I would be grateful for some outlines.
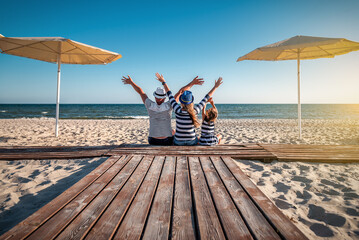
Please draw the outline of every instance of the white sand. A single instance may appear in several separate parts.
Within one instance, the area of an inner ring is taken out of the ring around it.
[[[294,222],[296,226],[300,229],[311,239],[359,239],[359,164],[340,164],[308,163],[292,162],[288,163],[275,161],[269,164],[266,164],[258,161],[236,160],[237,163],[241,168],[262,191],[281,209],[284,214]]]
[[[54,137],[55,127],[55,119],[0,119],[0,146],[54,146],[58,145],[67,146],[72,146],[77,145],[84,146],[107,145],[115,145],[125,143],[136,143],[147,144],[148,125],[149,119],[129,120],[60,120],[59,127],[59,138]],[[256,120],[250,119],[230,120],[218,120],[216,126],[217,132],[223,135],[223,144],[250,143],[271,143],[314,144],[334,144],[359,145],[359,120],[303,120],[302,125],[302,140],[298,139],[297,120],[276,120],[272,119]],[[174,121],[172,126],[175,126]]]
[[[63,192],[68,188],[80,180],[108,158],[88,158],[90,159],[56,160],[31,160],[9,161],[0,161],[0,235],[26,218]]]
[[[238,161],[238,163],[249,176],[260,188],[306,235],[312,239],[359,239],[359,164],[277,163],[266,164],[256,161]],[[28,216],[87,174],[104,159],[96,159],[82,160],[52,160],[0,162],[0,234]],[[147,144],[148,119],[130,120],[60,120],[59,130],[60,134],[58,138],[54,138],[54,119],[0,119],[0,146],[81,146],[114,145],[125,143]],[[218,120],[216,126],[217,132],[223,135],[223,144],[254,143],[329,144],[336,144],[359,145],[359,120],[302,120],[303,140],[298,140],[297,120],[228,120]]]

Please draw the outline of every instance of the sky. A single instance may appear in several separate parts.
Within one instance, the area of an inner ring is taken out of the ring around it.
[[[257,48],[298,35],[344,38],[359,42],[359,0],[349,0],[255,1],[210,1],[67,1],[63,1],[6,1],[1,4],[0,33],[7,37],[63,37],[122,54],[122,58],[108,65],[76,65],[62,64],[60,103],[141,103],[141,97],[128,85],[124,85],[121,80],[122,75],[130,75],[137,84],[153,99],[152,92],[161,85],[155,78],[156,71],[163,74],[171,90],[176,91],[189,82],[197,75],[205,79],[204,86],[195,86],[192,90],[196,100],[200,100],[213,87],[215,79],[221,76],[224,82],[214,94],[214,101],[220,103],[297,103],[297,61],[248,61],[236,62],[237,58],[244,55]],[[301,61],[301,103],[359,103],[359,51],[327,59],[305,60]],[[57,65],[40,61],[0,53],[0,103],[56,103]]]

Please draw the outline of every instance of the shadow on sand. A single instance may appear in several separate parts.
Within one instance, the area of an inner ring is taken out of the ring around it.
[[[79,170],[72,174],[67,177],[60,180],[55,184],[39,192],[35,195],[29,194],[20,197],[19,202],[8,210],[3,211],[0,215],[0,236],[31,215],[35,212],[58,196],[88,174],[102,163],[108,158],[106,157],[102,157],[97,160],[92,162],[84,161],[84,165],[79,168]]]

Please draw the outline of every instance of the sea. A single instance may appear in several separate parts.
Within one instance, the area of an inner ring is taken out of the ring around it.
[[[135,119],[148,118],[147,111],[143,104],[60,104],[60,119]],[[297,104],[216,104],[219,114],[218,119],[295,119],[298,117]],[[302,119],[352,119],[359,120],[359,104],[302,104]],[[0,119],[33,118],[55,118],[56,104],[0,104]]]

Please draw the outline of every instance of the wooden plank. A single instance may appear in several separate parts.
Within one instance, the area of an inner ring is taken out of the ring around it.
[[[63,152],[80,151],[101,150],[109,150],[114,148],[118,146],[115,146],[110,145],[108,146],[0,146],[0,153],[17,153],[26,152],[24,153],[31,152]]]
[[[0,238],[1,239],[21,239],[25,237],[29,234],[34,231],[54,215],[86,189],[101,176],[118,161],[122,161],[124,158],[124,156],[112,156],[104,162],[89,174],[87,175],[59,196],[46,205],[26,219],[4,234]]]
[[[253,143],[254,144],[221,144],[213,146],[203,146],[199,145],[193,146],[175,146],[177,145],[169,146],[159,146],[143,144],[124,144],[117,146],[116,145],[116,149],[126,148],[130,149],[131,148],[150,148],[157,149],[161,148],[178,149],[197,148],[248,148],[261,147],[257,144]]]
[[[96,197],[93,201],[89,203],[83,211],[79,213],[74,217],[72,221],[64,220],[66,221],[58,223],[62,225],[62,229],[57,234],[53,236],[54,238],[65,239],[80,239],[106,208],[110,205],[113,200],[121,190],[133,173],[138,166],[143,157],[140,156],[133,157],[115,178],[111,181],[109,183]],[[111,167],[115,169],[115,166]]]
[[[189,174],[187,158],[184,156],[177,157],[176,173],[175,186],[175,190],[173,208],[173,215],[171,235],[171,239],[195,239],[196,234],[195,231],[195,224],[194,209],[192,203],[192,196],[191,192]]]
[[[311,162],[330,163],[355,163],[359,162],[359,160],[356,158],[331,158],[333,159],[325,158],[311,158],[293,157],[284,157],[282,158],[278,157],[278,161],[285,162],[291,162],[295,161],[302,162]]]
[[[199,151],[199,150],[194,151],[182,150],[175,151],[155,150],[137,150],[135,151],[112,151],[108,154],[114,154],[112,153],[121,154],[129,154],[150,155],[201,155],[264,155],[270,157],[274,155],[269,152],[265,151],[244,151],[240,150],[236,151],[232,150],[230,151],[204,150]]]
[[[355,158],[353,159],[357,158],[358,160],[359,156],[358,154],[302,154],[298,153],[296,154],[278,154],[279,157],[294,157],[311,158]]]
[[[143,235],[143,239],[168,239],[170,232],[170,226],[172,210],[174,183],[175,175],[176,157],[166,157],[164,165],[158,187],[151,209]]]
[[[111,236],[113,231],[117,228],[117,224],[121,221],[132,202],[136,194],[147,174],[153,162],[153,156],[146,156],[141,160],[140,164],[117,196],[113,200],[101,213],[96,219],[88,228],[82,238],[91,239],[109,239]]]
[[[150,210],[160,177],[163,166],[164,161],[164,157],[160,157],[156,156],[153,164],[141,186],[135,198],[122,222],[119,222],[119,226],[117,230],[113,232],[114,239],[124,239],[128,240],[133,239],[139,239],[143,232],[148,214]]]
[[[4,153],[0,154],[0,160],[19,160],[32,159],[36,160],[43,159],[62,159],[79,158],[98,157],[103,156],[106,152],[107,154],[107,150],[97,150],[95,151],[85,151],[63,152],[47,152],[15,153]],[[111,154],[114,155],[123,155],[121,154]]]
[[[129,157],[123,161],[119,162],[115,164],[109,169],[99,178],[94,182],[85,190],[49,219],[39,228],[36,231],[32,232],[28,239],[33,239],[35,240],[43,238],[44,239],[49,239],[58,234],[80,213],[81,213],[83,209],[95,199],[98,195],[118,174],[128,162],[131,158]]]
[[[278,232],[282,237],[289,240],[291,239],[295,240],[300,239],[307,239],[307,237],[286,217],[258,188],[242,171],[234,162],[230,157],[222,157],[223,160],[229,169],[235,177],[240,183],[252,200],[262,212],[266,218]]]
[[[210,192],[212,196],[215,205],[226,236],[229,239],[253,239],[253,238],[245,223],[239,213],[236,207],[222,182],[208,157],[200,157],[199,159],[205,174],[205,178],[208,184]]]
[[[264,239],[262,240],[271,239],[280,239],[280,238],[273,228],[268,222],[247,194],[243,189],[238,181],[234,178],[232,174],[224,163],[220,157],[210,157],[219,175],[231,196],[232,196],[234,202],[246,223],[253,236],[257,239]]]
[[[355,149],[359,149],[359,146],[357,145],[321,145],[303,144],[257,144],[260,146],[265,147],[263,148],[269,147],[285,149],[286,148],[299,148],[297,149],[306,148],[304,149],[313,148],[329,148],[346,149],[350,148],[349,149],[353,148]]]
[[[188,159],[190,168],[191,184],[192,184],[195,208],[196,209],[196,213],[199,235],[201,239],[226,239],[219,219],[210,193],[201,168],[198,157],[189,157]]]

